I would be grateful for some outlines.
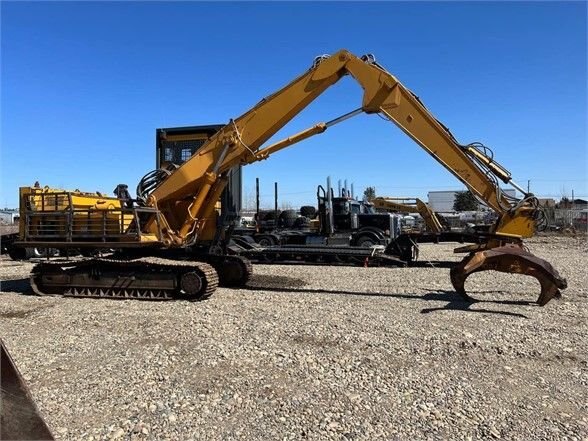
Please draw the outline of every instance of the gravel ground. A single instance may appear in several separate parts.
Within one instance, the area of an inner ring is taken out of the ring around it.
[[[421,256],[434,264],[419,269],[257,265],[248,289],[221,289],[208,301],[199,303],[122,301],[33,297],[26,277],[32,265],[1,260],[0,333],[23,374],[46,421],[58,440],[137,439],[321,439],[510,439],[588,440],[587,244],[583,239],[544,237],[529,241],[530,250],[551,262],[570,283],[562,298],[542,308],[532,304],[540,289],[534,278],[491,273],[472,275],[465,287],[481,301],[469,306],[452,293],[448,270],[434,262],[460,259],[451,253],[452,244],[422,246]]]

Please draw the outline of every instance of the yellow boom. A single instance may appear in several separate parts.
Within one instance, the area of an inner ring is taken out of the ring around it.
[[[211,216],[213,206],[225,184],[223,177],[234,165],[255,162],[312,135],[323,132],[329,127],[360,112],[380,114],[394,123],[501,216],[493,233],[522,238],[533,236],[536,228],[537,200],[527,193],[522,201],[512,201],[500,192],[498,181],[514,184],[509,173],[486,154],[484,148],[474,144],[461,146],[446,127],[437,120],[414,94],[375,61],[372,56],[357,57],[344,49],[331,56],[318,58],[309,70],[275,93],[265,98],[250,110],[230,122],[210,139],[197,153],[157,187],[147,201],[148,205],[159,208],[169,226],[165,230],[166,242],[180,246],[189,241],[210,240],[214,229],[205,229],[207,221]],[[365,91],[361,108],[333,121],[318,124],[311,128],[265,148],[264,143],[322,93],[346,75],[353,77]]]

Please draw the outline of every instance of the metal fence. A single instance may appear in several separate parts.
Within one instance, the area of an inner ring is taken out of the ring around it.
[[[553,231],[570,228],[578,232],[588,232],[588,209],[583,208],[567,209],[558,209],[550,207],[545,209],[548,230]],[[461,213],[443,213],[443,217],[452,228],[462,228],[469,224],[488,224],[496,221],[496,215],[492,212],[465,212]]]
[[[545,211],[549,225],[552,227],[568,228],[572,227],[577,230],[588,231],[588,209],[563,209],[547,208]]]

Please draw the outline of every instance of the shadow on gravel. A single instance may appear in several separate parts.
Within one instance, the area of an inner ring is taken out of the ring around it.
[[[292,287],[302,287],[308,284],[302,280],[292,277],[287,276],[267,275],[259,275],[253,274],[247,285],[247,288],[261,288],[265,290],[267,288],[279,288],[283,289],[285,286]]]
[[[9,311],[4,312],[0,312],[0,317],[9,319],[14,318],[26,318],[35,313],[46,309],[54,307],[54,305],[45,305],[36,307],[25,310]]]
[[[414,267],[421,268],[451,268],[460,262],[458,261],[421,260],[411,262],[408,266],[408,268]],[[307,266],[324,267],[326,263],[295,261],[280,261],[278,262],[258,262],[261,264],[265,264],[269,265],[278,264],[284,266]],[[350,262],[330,262],[328,266],[339,267],[353,267],[357,268],[364,267],[364,260],[358,260],[355,265]],[[369,265],[368,268],[398,268],[399,266],[390,264],[392,265]]]
[[[12,292],[27,295],[34,295],[28,278],[22,278],[24,279],[4,280],[0,280],[0,293],[8,292]]]
[[[450,269],[454,267],[460,261],[433,261],[424,260],[420,261],[416,261],[411,263],[408,267],[425,268],[445,268]]]
[[[506,305],[526,306],[533,305],[533,302],[523,301],[504,301],[500,300],[492,301],[488,300],[480,301],[481,300],[468,301],[464,300],[460,295],[453,291],[438,291],[426,294],[421,297],[424,300],[449,301],[449,303],[443,307],[431,308],[425,308],[420,311],[421,313],[425,314],[437,311],[443,311],[454,310],[468,312],[507,315],[507,316],[523,318],[527,319],[528,317],[524,314],[506,311],[501,311],[485,309],[469,309],[474,305],[482,303],[490,303]]]
[[[449,302],[446,306],[435,308],[424,308],[420,312],[424,314],[439,311],[459,311],[475,313],[497,314],[522,318],[529,318],[523,314],[505,311],[486,309],[470,309],[474,304],[485,303],[491,303],[509,305],[533,305],[533,302],[519,301],[466,301],[460,295],[453,291],[444,291],[436,290],[421,296],[415,295],[392,293],[380,293],[332,290],[324,289],[314,289],[296,288],[283,284],[280,286],[255,286],[247,285],[246,289],[252,291],[263,291],[289,295],[285,291],[297,293],[322,294],[342,295],[372,297],[386,297],[413,300],[436,301],[445,301]]]

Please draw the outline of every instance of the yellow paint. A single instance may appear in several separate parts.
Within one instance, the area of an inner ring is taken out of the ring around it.
[[[444,229],[436,213],[424,202],[417,198],[401,198],[377,197],[370,201],[374,206],[374,207],[390,211],[409,213],[419,213],[423,219],[430,232],[439,233]],[[414,203],[406,203],[406,201],[411,201],[414,200]]]
[[[123,212],[120,199],[107,197],[99,193],[92,193],[77,191],[68,191],[46,187],[44,188],[20,187],[20,222],[19,227],[21,239],[25,237],[26,220],[28,215],[28,235],[34,237],[38,240],[51,240],[66,237],[71,234],[72,238],[84,235],[88,241],[94,237],[98,238],[105,234],[110,235],[119,234],[127,230],[133,220],[133,215],[129,212]],[[71,223],[67,222],[71,215]]]

